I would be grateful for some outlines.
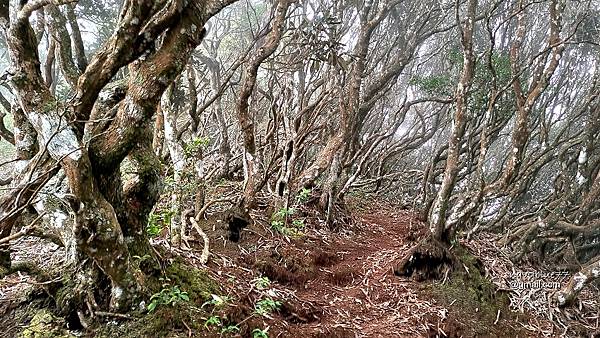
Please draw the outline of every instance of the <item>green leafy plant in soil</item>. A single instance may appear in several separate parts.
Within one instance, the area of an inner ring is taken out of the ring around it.
[[[151,301],[147,308],[150,313],[155,310],[157,306],[161,305],[174,306],[182,302],[188,302],[190,299],[186,291],[182,291],[178,286],[174,286],[170,288],[164,288],[159,292],[154,294],[150,299]]]
[[[312,190],[308,188],[302,188],[300,192],[298,194],[297,199],[298,203],[304,204],[304,203],[308,202],[309,199],[311,195]]]
[[[216,327],[220,327],[222,324],[221,318],[218,316],[212,315],[214,316],[210,316],[205,322],[204,327],[208,329],[208,328],[212,326]]]
[[[254,284],[257,289],[262,290],[266,289],[270,287],[271,282],[269,278],[265,276],[263,276],[254,280]]]
[[[274,300],[271,298],[266,298],[257,302],[255,306],[255,314],[263,316],[271,314],[273,312],[277,311],[281,308],[281,304],[282,305],[280,301]]]
[[[305,227],[304,219],[296,218],[289,222],[288,219],[296,213],[296,208],[282,208],[273,213],[271,220],[271,225],[272,229],[287,237],[298,238],[303,236],[303,231]]]
[[[257,328],[252,331],[252,337],[255,338],[268,338],[268,330],[266,329],[261,329]]]

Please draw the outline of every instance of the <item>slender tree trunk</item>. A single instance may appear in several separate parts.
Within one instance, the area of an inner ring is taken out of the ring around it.
[[[176,82],[170,86],[164,94],[161,104],[164,120],[164,128],[165,142],[168,149],[173,166],[174,176],[173,193],[171,197],[171,211],[173,214],[170,227],[171,239],[172,244],[177,247],[181,245],[185,232],[181,215],[182,214],[183,184],[182,178],[186,164],[186,160],[184,148],[177,136],[177,119],[180,106],[177,102],[179,102],[180,96],[175,94],[175,88]]]
[[[464,26],[461,30],[461,39],[464,53],[463,68],[461,76],[456,92],[456,107],[449,141],[448,152],[442,185],[438,193],[432,208],[430,219],[430,231],[435,239],[440,240],[450,240],[445,238],[446,212],[448,208],[449,199],[452,193],[456,180],[457,175],[460,168],[459,163],[460,149],[468,117],[468,93],[472,83],[475,61],[475,57],[473,53],[473,32],[475,20],[475,13],[477,5],[477,0],[469,0],[468,4],[467,15]],[[457,6],[457,23],[460,9]]]

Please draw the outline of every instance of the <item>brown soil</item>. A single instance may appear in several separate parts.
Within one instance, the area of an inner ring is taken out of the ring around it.
[[[526,331],[521,332],[513,317],[503,314],[494,325],[496,311],[491,319],[477,316],[477,304],[470,308],[462,302],[460,307],[451,305],[452,301],[433,293],[436,285],[413,278],[398,276],[394,272],[394,268],[427,232],[412,211],[397,210],[391,206],[379,205],[361,208],[354,213],[355,223],[341,232],[313,229],[300,238],[291,240],[277,234],[271,235],[268,221],[254,214],[256,223],[243,232],[239,243],[225,241],[225,226],[221,225],[222,231],[213,231],[211,241],[211,259],[208,266],[232,297],[239,301],[227,317],[231,323],[242,322],[240,326],[242,337],[251,336],[252,329],[269,327],[269,337],[436,337],[527,336]],[[251,316],[251,311],[240,311],[239,307],[251,309],[258,300],[265,297],[265,291],[257,290],[253,283],[260,276],[267,276],[272,282],[270,290],[283,304],[281,310],[269,317]],[[465,316],[489,322],[464,321]],[[209,222],[203,226],[210,232]]]
[[[118,321],[120,326],[138,325],[141,329],[136,336],[158,336],[143,334],[152,325],[156,331],[167,324],[169,330],[160,337],[252,337],[255,329],[267,330],[269,337],[492,337],[531,337],[519,322],[527,318],[517,318],[501,305],[497,306],[494,298],[478,296],[494,292],[475,284],[468,286],[472,274],[453,281],[453,276],[446,274],[441,281],[428,281],[418,276],[398,276],[397,266],[427,234],[426,228],[412,212],[378,202],[370,205],[351,204],[353,223],[334,231],[328,230],[310,209],[300,210],[292,218],[303,218],[307,229],[295,239],[276,233],[271,227],[269,217],[259,210],[252,217],[254,221],[240,232],[239,242],[229,241],[229,224],[216,214],[199,224],[210,238],[210,258],[206,267],[199,264],[203,241],[191,241],[192,250],[173,250],[172,254],[181,256],[186,262],[206,272],[219,285],[219,296],[226,300],[223,306],[198,306],[182,317],[178,309],[164,308],[160,310],[162,322],[144,324],[151,316],[141,317],[135,321]],[[281,302],[277,310],[257,313],[256,308],[260,301],[270,299]],[[215,326],[203,325],[212,316],[219,316],[221,323]],[[0,325],[13,323],[13,329],[24,325],[5,316]],[[239,332],[222,334],[222,329],[235,325],[239,328]],[[267,276],[271,284],[261,288],[257,280]],[[475,298],[463,297],[467,287]],[[117,325],[112,318],[106,325]],[[166,240],[158,240],[156,244],[165,244]],[[7,289],[0,282],[0,291]],[[4,305],[0,310],[10,310]]]

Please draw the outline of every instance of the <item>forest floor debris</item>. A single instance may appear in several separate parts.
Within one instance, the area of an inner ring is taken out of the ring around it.
[[[482,235],[461,244],[461,255],[467,255],[462,276],[450,274],[438,281],[419,281],[394,275],[394,266],[426,233],[426,229],[413,212],[380,202],[367,205],[353,201],[354,222],[340,231],[331,231],[309,210],[300,210],[298,215],[307,227],[293,236],[285,236],[274,231],[266,212],[255,212],[253,225],[245,229],[239,242],[227,241],[227,225],[212,218],[198,222],[210,239],[211,249],[209,263],[201,265],[204,239],[195,238],[190,250],[169,250],[206,273],[220,287],[211,289],[208,304],[222,306],[219,311],[212,310],[199,318],[203,331],[190,329],[192,315],[187,312],[185,320],[164,308],[157,316],[168,316],[170,322],[181,321],[180,325],[170,325],[170,332],[163,332],[167,337],[217,337],[222,336],[267,337],[437,337],[516,336],[520,337],[598,335],[598,290],[587,290],[581,296],[578,308],[559,311],[548,305],[549,292],[515,287],[514,276],[540,270],[531,266],[515,266],[502,249],[495,246],[496,238],[491,235]],[[0,310],[13,311],[19,295],[32,285],[28,276],[12,275],[0,281]],[[24,237],[17,256],[43,259],[50,264],[60,264],[60,250]],[[131,321],[120,318],[107,318],[106,326],[132,325]],[[167,240],[159,239],[154,245],[168,247]],[[28,323],[11,323],[21,328],[27,328]],[[148,318],[133,319],[144,325]],[[0,320],[0,325],[11,325],[7,320]],[[477,279],[491,280],[488,286]]]

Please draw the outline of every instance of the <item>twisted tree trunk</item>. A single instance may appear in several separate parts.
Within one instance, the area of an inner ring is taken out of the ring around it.
[[[119,25],[113,35],[87,65],[74,29],[77,62],[70,53],[69,33],[65,28],[66,20],[54,6],[61,2],[53,2],[48,11],[54,21],[49,23],[51,32],[60,38],[60,63],[63,74],[77,94],[72,101],[62,102],[54,97],[42,75],[37,50],[37,37],[29,22],[29,16],[48,2],[15,2],[8,8],[0,7],[1,18],[9,24],[6,33],[11,62],[10,80],[20,108],[40,140],[40,150],[25,172],[26,176],[18,184],[17,196],[11,195],[3,196],[0,206],[0,229],[3,236],[10,232],[13,224],[38,191],[57,171],[56,162],[65,171],[70,193],[69,202],[75,223],[67,230],[75,240],[78,264],[88,260],[84,273],[75,275],[75,284],[98,288],[97,278],[108,278],[111,286],[110,308],[117,311],[130,309],[143,293],[145,276],[132,261],[131,256],[150,252],[145,232],[147,217],[158,196],[158,161],[151,148],[152,135],[150,125],[160,98],[167,87],[183,70],[192,52],[206,34],[202,27],[208,19],[234,0],[201,2],[197,1],[144,1],[126,0]],[[135,180],[121,183],[119,166],[127,156],[137,170]],[[129,77],[125,83],[108,84],[120,68],[129,65]],[[82,300],[89,291],[82,287],[68,297]],[[162,43],[155,50],[155,42],[161,35]],[[84,305],[80,303],[66,301],[74,306]]]
[[[258,158],[257,147],[255,139],[255,130],[254,117],[250,110],[250,105],[249,101],[255,87],[259,68],[264,61],[275,52],[278,46],[285,27],[285,19],[288,9],[295,0],[279,0],[274,11],[274,17],[271,23],[270,31],[264,39],[264,43],[258,47],[256,53],[249,61],[244,70],[241,90],[236,108],[237,112],[237,117],[241,127],[243,137],[244,147],[243,164],[244,162],[244,194],[240,206],[245,213],[254,208],[256,195],[264,183],[261,175],[264,175],[260,167],[261,164]]]
[[[430,219],[430,230],[434,238],[439,241],[447,241],[445,230],[446,220],[446,212],[448,208],[449,199],[452,193],[460,166],[459,163],[460,149],[468,117],[468,101],[469,89],[472,84],[475,62],[475,56],[473,52],[473,32],[475,20],[475,12],[477,5],[477,0],[469,0],[467,7],[467,15],[464,26],[461,30],[461,40],[464,54],[463,67],[460,80],[456,90],[456,105],[451,132],[449,140],[448,152],[442,185],[439,191],[432,207]],[[457,20],[459,9],[457,6]]]

